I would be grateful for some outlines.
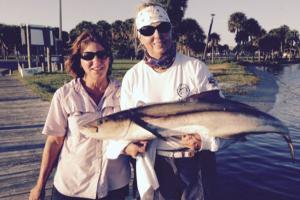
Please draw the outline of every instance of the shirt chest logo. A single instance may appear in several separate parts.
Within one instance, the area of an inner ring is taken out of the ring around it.
[[[177,93],[180,98],[183,99],[189,96],[190,94],[190,89],[188,85],[183,83],[181,83],[177,88]]]

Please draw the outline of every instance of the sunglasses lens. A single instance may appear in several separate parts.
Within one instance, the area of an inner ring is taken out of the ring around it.
[[[150,36],[154,33],[155,29],[153,26],[145,26],[140,29],[139,30],[140,33],[145,36]]]
[[[157,26],[157,28],[158,32],[162,33],[166,33],[170,31],[171,27],[171,24],[167,22],[163,22]]]
[[[84,52],[83,54],[82,52],[81,58],[85,60],[92,60],[94,58],[95,54],[94,52]]]
[[[164,22],[160,23],[157,27],[149,26],[145,26],[140,29],[139,30],[140,33],[145,36],[149,36],[154,35],[152,34],[156,31],[154,30],[157,29],[159,33],[166,33],[170,31],[171,29],[171,24],[167,22]]]
[[[104,59],[108,57],[108,55],[106,51],[100,51],[96,52],[83,52],[81,56],[82,59],[89,61],[93,59],[94,59],[95,55],[96,56],[100,59]]]
[[[108,57],[108,55],[106,51],[100,51],[96,52],[97,57],[100,59],[104,59]]]

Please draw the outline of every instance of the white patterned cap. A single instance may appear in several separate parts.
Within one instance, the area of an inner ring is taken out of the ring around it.
[[[137,29],[139,29],[145,26],[151,25],[152,23],[161,22],[170,22],[170,20],[167,13],[162,7],[158,6],[150,6],[148,7],[147,7],[138,12],[135,21]]]

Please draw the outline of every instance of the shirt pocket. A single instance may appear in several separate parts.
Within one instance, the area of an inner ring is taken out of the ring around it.
[[[85,125],[84,124],[92,121],[97,119],[98,118],[100,114],[95,112],[96,113],[88,113],[80,111],[76,111],[71,113],[70,112],[68,119],[68,129],[67,142],[71,150],[72,148],[74,152],[79,146],[80,146],[87,142],[91,139],[82,134],[81,135],[80,129],[81,125]]]

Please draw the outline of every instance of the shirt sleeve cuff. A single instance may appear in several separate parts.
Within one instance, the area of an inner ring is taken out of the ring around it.
[[[216,152],[219,148],[220,142],[219,138],[214,137],[206,135],[201,135],[201,146],[200,150],[208,150],[214,152]]]
[[[110,140],[107,147],[106,151],[106,155],[108,159],[116,159],[118,158],[121,153],[122,155],[122,153],[124,149],[130,142],[131,141],[121,140]]]

